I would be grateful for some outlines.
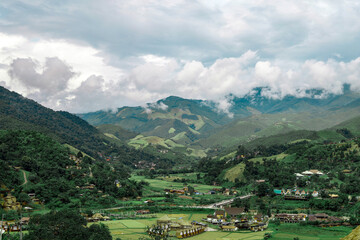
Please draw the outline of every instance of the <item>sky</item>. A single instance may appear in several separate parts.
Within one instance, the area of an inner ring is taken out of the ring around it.
[[[0,85],[34,100],[49,108],[77,113],[128,106],[141,106],[171,95],[187,98],[212,100],[219,103],[219,109],[226,112],[231,104],[230,94],[241,97],[256,87],[268,87],[262,94],[274,98],[281,98],[287,95],[305,96],[307,89],[323,89],[329,93],[342,94],[343,84],[350,84],[352,90],[360,92],[360,0],[251,0],[64,0],[60,1],[40,0],[0,1]]]

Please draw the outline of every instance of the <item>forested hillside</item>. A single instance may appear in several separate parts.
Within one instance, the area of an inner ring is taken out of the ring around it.
[[[164,165],[167,165],[167,160],[157,157],[153,155],[127,146],[118,141],[112,141],[112,139],[103,135],[100,131],[80,118],[67,112],[61,111],[57,112],[50,109],[46,108],[32,100],[25,98],[18,94],[10,91],[0,86],[0,129],[38,131],[64,144],[68,144],[88,154],[96,159],[106,159],[110,157],[113,161],[118,161],[133,167],[136,162],[143,161],[160,163],[165,161]]]
[[[93,125],[107,124],[107,128],[110,132],[111,125],[116,125],[128,130],[136,132],[140,135],[127,140],[130,145],[142,148],[148,144],[159,145],[192,156],[200,157],[206,155],[214,148],[225,148],[238,145],[240,143],[244,144],[253,140],[269,136],[287,133],[300,130],[316,131],[326,129],[357,116],[360,115],[360,95],[349,90],[349,86],[344,85],[344,93],[339,95],[327,94],[321,90],[309,90],[306,97],[286,96],[280,99],[267,98],[265,94],[267,88],[257,88],[243,97],[229,96],[229,105],[228,112],[223,112],[215,102],[180,98],[172,96],[147,105],[143,107],[123,107],[115,111],[102,111],[80,114],[78,115]]]
[[[56,141],[38,132],[3,130],[0,133],[0,185],[8,189],[14,189],[14,193],[19,202],[27,202],[32,205],[27,193],[35,193],[37,198],[49,207],[60,207],[66,205],[70,207],[77,207],[80,203],[84,205],[103,204],[109,204],[114,203],[115,198],[128,197],[130,196],[135,197],[141,195],[141,184],[128,180],[130,171],[127,167],[118,162],[113,164],[103,161],[95,161],[88,157],[84,156],[80,153],[70,159],[70,153],[68,149]],[[23,173],[27,175],[26,180],[22,178]],[[107,196],[100,197],[105,194]]]

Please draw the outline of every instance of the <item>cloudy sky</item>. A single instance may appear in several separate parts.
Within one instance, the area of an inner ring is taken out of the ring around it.
[[[60,1],[40,0],[12,0],[0,2],[0,85],[29,97],[50,108],[78,113],[125,106],[143,105],[171,95],[187,98],[206,99],[217,101],[226,108],[225,96],[231,93],[241,97],[257,86],[268,86],[270,90],[266,94],[271,97],[282,97],[288,94],[303,96],[305,89],[320,88],[333,93],[341,93],[343,84],[350,83],[353,90],[360,91],[360,2],[356,0],[251,0],[64,0]]]

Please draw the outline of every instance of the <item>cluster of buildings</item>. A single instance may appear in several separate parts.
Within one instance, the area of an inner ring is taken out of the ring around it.
[[[17,202],[16,197],[12,196],[11,193],[8,193],[7,196],[1,195],[0,196],[0,203],[1,207],[5,210],[21,210],[22,208],[22,204],[19,202]]]
[[[175,193],[181,195],[185,195],[188,191],[188,187],[183,187],[183,189],[165,189],[163,190],[167,193]]]
[[[175,236],[179,239],[190,237],[200,234],[204,232],[207,226],[208,225],[198,222],[194,221],[190,223],[190,222],[183,220],[185,219],[180,219],[176,221],[173,220],[166,215],[163,216],[157,220],[157,224],[150,227],[147,231],[150,236],[156,237],[163,237],[168,236],[169,232],[171,231],[175,231],[176,235]]]
[[[308,221],[309,222],[317,222],[321,223],[320,226],[337,226],[346,224],[343,219],[337,217],[331,216],[325,213],[308,214],[302,213],[295,214],[283,213],[277,213],[274,218],[279,220],[280,222],[285,223],[296,223]]]
[[[0,231],[2,230],[5,232],[19,232],[25,228],[28,224],[30,219],[29,217],[22,217],[20,220],[16,221],[1,221],[0,219]]]
[[[111,220],[110,219],[110,217],[106,216],[104,216],[100,213],[96,213],[90,216],[86,214],[82,213],[82,216],[89,222],[107,221]]]
[[[143,169],[156,170],[156,165],[158,164],[151,162],[143,161],[139,161],[136,163],[134,163],[134,166],[139,169]]]
[[[203,220],[207,222],[220,225],[221,230],[226,231],[236,231],[240,229],[247,229],[253,231],[261,231],[265,230],[268,226],[268,217],[261,214],[256,214],[250,215],[244,211],[246,209],[242,208],[230,207],[225,207],[224,210],[216,210],[213,215],[208,215],[206,219]]]
[[[277,195],[285,196],[284,197],[285,199],[290,200],[308,200],[310,196],[315,197],[319,197],[319,192],[315,190],[311,192],[303,190],[297,189],[278,189],[274,189],[274,193]]]
[[[307,170],[300,173],[295,173],[295,174],[297,178],[301,178],[306,176],[310,177],[308,176],[312,176],[316,175],[320,176],[324,175],[324,173],[320,171],[315,169],[310,169],[312,170]]]

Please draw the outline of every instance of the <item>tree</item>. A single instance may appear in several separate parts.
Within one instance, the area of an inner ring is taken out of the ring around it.
[[[262,183],[258,185],[257,188],[257,195],[261,197],[265,196],[269,194],[271,192],[272,188],[269,184],[265,183]]]
[[[188,188],[188,192],[191,194],[189,195],[193,195],[195,191],[194,187],[193,187],[189,185]]]
[[[103,239],[107,240],[112,238],[107,238],[108,234],[108,229],[102,226],[98,227],[93,227],[90,229],[86,227],[87,222],[78,212],[73,210],[65,209],[66,210],[54,211],[47,214],[34,216],[30,219],[29,226],[29,233],[25,236],[24,240],[60,240],[67,239],[78,240]],[[97,237],[100,233],[106,238],[90,238],[93,236]]]
[[[101,224],[94,224],[89,227],[89,229],[90,235],[89,240],[112,240],[112,237],[109,230],[108,226],[105,225],[100,223]]]

